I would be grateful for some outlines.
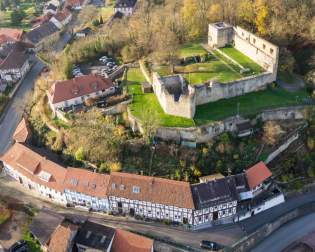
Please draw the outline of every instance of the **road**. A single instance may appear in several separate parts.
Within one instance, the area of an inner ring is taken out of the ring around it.
[[[37,77],[41,71],[44,66],[42,62],[38,60],[37,62],[23,80],[21,85],[17,91],[14,97],[9,102],[8,108],[4,111],[5,115],[3,119],[0,124],[0,156],[9,148],[12,143],[12,136],[17,126],[21,119],[22,113],[27,101],[27,96],[31,94],[28,93],[33,89],[34,83]]]
[[[309,233],[315,229],[315,213],[308,215],[293,221],[282,227],[276,231],[270,236],[258,245],[252,252],[266,252],[264,251],[273,252],[280,252],[288,246],[293,242],[301,238]]]
[[[138,221],[132,218],[116,216],[112,216],[103,214],[91,213],[72,208],[66,208],[53,204],[48,201],[43,201],[42,198],[37,197],[34,192],[31,192],[16,182],[6,178],[0,178],[0,198],[3,198],[15,203],[20,202],[27,204],[31,204],[38,208],[47,207],[56,211],[64,214],[85,216],[99,223],[134,231],[145,235],[146,234],[152,237],[163,239],[191,247],[196,251],[200,251],[199,244],[201,240],[212,240],[226,246],[229,246],[241,238],[244,234],[238,225],[224,226],[219,226],[215,228],[199,231],[190,231],[180,227],[172,227],[161,223],[151,222],[146,222]]]

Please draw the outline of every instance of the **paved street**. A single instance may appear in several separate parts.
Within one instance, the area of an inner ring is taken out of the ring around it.
[[[201,240],[212,240],[224,245],[229,246],[238,240],[244,234],[237,225],[216,227],[217,228],[194,232],[178,227],[170,227],[163,224],[152,222],[144,222],[138,221],[132,218],[105,215],[103,214],[89,213],[72,208],[70,209],[57,206],[41,199],[32,194],[18,183],[7,179],[8,178],[0,178],[0,197],[10,199],[14,202],[22,202],[34,205],[38,208],[47,207],[59,212],[74,215],[81,215],[86,216],[100,223],[115,227],[119,227],[149,235],[154,237],[166,239],[178,243],[189,246],[198,251],[199,249],[199,244]]]
[[[302,194],[297,197],[286,199],[286,202],[281,204],[266,211],[248,219],[244,221],[240,222],[240,224],[243,228],[248,234],[253,232],[266,223],[271,222],[274,220],[287,213],[298,207],[310,202],[314,202],[315,200],[315,191],[310,192]]]
[[[256,252],[266,252],[264,251],[273,252],[279,252],[296,240],[298,240],[312,231],[315,230],[315,213],[314,213],[291,222],[276,231],[270,236],[261,243],[254,249],[251,251]]]
[[[32,68],[23,81],[17,92],[11,101],[10,101],[8,109],[4,111],[5,116],[0,124],[0,156],[4,153],[12,143],[12,136],[21,118],[26,101],[27,100],[25,96],[29,95],[28,91],[31,91],[34,85],[34,82],[44,66],[44,64],[39,60]]]

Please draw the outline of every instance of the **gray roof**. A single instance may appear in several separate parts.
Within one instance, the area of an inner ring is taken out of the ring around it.
[[[230,176],[225,178],[214,180],[203,183],[192,185],[192,192],[195,205],[196,209],[200,209],[215,206],[224,203],[230,202],[238,199],[238,192],[234,176]],[[241,184],[241,180],[237,182]]]
[[[115,233],[115,229],[95,223],[94,222],[86,221],[79,229],[78,233],[75,239],[75,244],[77,244],[82,245],[91,249],[97,250],[100,251],[107,251],[107,250],[110,245]]]
[[[115,8],[130,8],[134,7],[137,1],[138,0],[117,0],[115,6]]]
[[[33,219],[29,227],[30,231],[39,241],[42,246],[46,245],[50,238],[53,233],[60,224],[64,221],[64,217],[61,215],[50,210],[46,208],[43,208]]]
[[[25,53],[18,50],[12,50],[3,61],[0,65],[0,70],[6,70],[17,69],[21,69],[28,59],[28,57]]]
[[[49,22],[43,24],[37,27],[30,31],[26,34],[27,39],[31,41],[34,44],[36,44],[42,40],[42,39],[51,35],[59,30],[57,26],[55,26],[55,24],[49,21]]]

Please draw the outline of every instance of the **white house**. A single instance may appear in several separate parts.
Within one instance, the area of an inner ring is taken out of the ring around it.
[[[109,181],[109,175],[95,173],[82,169],[71,168],[67,168],[67,171],[64,182],[65,194],[68,203],[73,205],[77,205],[91,209],[95,211],[109,212],[109,202],[107,196],[107,189]]]
[[[111,172],[108,188],[108,194],[111,212],[126,213],[134,216],[136,215],[148,218],[173,221],[185,224],[193,224],[193,216],[194,204],[190,186],[188,182],[175,181],[167,179],[115,172]]]
[[[62,167],[31,150],[23,144],[16,143],[2,159],[4,166],[4,172],[16,180],[22,185],[35,192],[41,196],[60,204],[65,205],[66,203],[66,199],[62,183],[64,180],[67,170]]]
[[[204,182],[191,185],[187,182],[133,174],[113,172],[109,175],[100,174],[77,168],[65,168],[47,159],[22,143],[17,142],[0,158],[4,165],[4,172],[29,189],[46,198],[59,204],[70,205],[96,211],[120,213],[156,220],[163,220],[190,225],[194,230],[220,224],[224,224],[242,220],[252,216],[284,202],[284,197],[280,190],[276,187],[266,190],[257,197],[252,192],[252,182],[263,184],[268,181],[270,171],[261,163],[249,169],[248,172],[232,176],[208,179]],[[251,197],[240,197],[244,193]],[[266,174],[261,177],[261,173]]]
[[[96,75],[85,75],[83,76],[77,77],[70,80],[62,81],[57,82],[53,84],[47,93],[48,99],[50,106],[54,112],[58,109],[65,108],[81,104],[87,99],[111,94],[115,92],[115,87],[110,79],[105,79],[100,76]]]
[[[29,71],[30,67],[28,57],[25,53],[18,50],[12,50],[3,61],[0,65],[0,78],[8,82],[15,82],[19,80],[24,77],[27,72]]]
[[[137,0],[117,0],[114,8],[115,12],[120,12],[124,14],[126,16],[130,16],[132,15],[134,11],[136,6]]]
[[[50,23],[51,22],[57,27],[60,29],[61,29],[65,26],[70,22],[72,18],[72,14],[69,10],[65,9],[64,10],[59,12],[50,19]]]

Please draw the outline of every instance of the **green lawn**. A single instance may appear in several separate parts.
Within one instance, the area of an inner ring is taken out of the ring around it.
[[[239,103],[240,115],[247,116],[254,115],[265,109],[278,107],[291,105],[295,105],[300,104],[303,99],[308,98],[308,94],[304,90],[293,93],[284,90],[279,88],[270,88],[264,91],[260,91],[233,98],[220,100],[216,102],[198,106],[196,110],[196,114],[194,119],[196,124],[200,125],[214,121],[221,120],[228,117],[236,115],[237,111],[237,105]]]
[[[133,115],[141,120],[145,109],[149,109],[152,111],[156,111],[161,126],[174,127],[191,127],[195,125],[201,125],[215,121],[222,120],[228,117],[236,115],[238,105],[239,103],[239,113],[243,116],[251,116],[255,115],[263,110],[284,106],[296,105],[300,104],[305,99],[310,97],[305,90],[303,90],[296,92],[289,92],[280,88],[269,88],[265,90],[251,93],[241,96],[228,99],[223,99],[216,102],[201,105],[196,108],[196,112],[194,120],[169,115],[165,114],[158,101],[154,93],[144,94],[141,89],[141,82],[146,81],[139,68],[135,68],[128,70],[128,92],[133,95],[133,102],[129,107]],[[209,78],[210,72],[205,73],[198,73],[198,75],[191,74],[191,79],[195,78],[193,81],[199,82],[203,79]],[[168,67],[159,67],[159,72],[167,72]],[[215,70],[220,74],[224,74],[216,68]],[[225,72],[225,78],[228,78]],[[236,76],[230,76],[231,79]]]
[[[3,110],[9,99],[8,97],[2,94],[0,94],[0,114],[1,114]]]
[[[180,50],[179,51],[179,57],[182,58],[186,57],[199,55],[207,53],[207,51],[203,48],[199,42],[195,42],[197,43],[188,43],[182,46]]]
[[[25,16],[20,24],[15,26],[11,24],[11,17],[12,9],[4,11],[0,11],[0,27],[18,28],[22,29],[27,30],[31,28],[31,20],[35,18],[36,17],[36,13],[35,4],[33,1],[25,0],[19,4],[19,8],[23,10],[25,12]]]
[[[228,46],[226,47],[218,49],[223,52],[241,65],[245,68],[252,69],[250,70],[254,73],[258,73],[263,72],[263,68],[256,63],[248,57],[236,49],[231,46]]]
[[[212,79],[220,82],[223,83],[235,80],[243,77],[242,76],[242,75],[237,72],[235,72],[230,69],[224,64],[220,61],[216,59],[211,60],[211,62],[201,63],[197,63],[189,66],[188,68],[192,67],[196,69],[192,71],[188,71],[191,73],[185,73],[185,69],[178,68],[174,68],[180,73],[183,73],[184,76],[187,81],[191,84],[202,84]]]
[[[137,68],[138,69],[128,69],[128,92],[133,95],[133,103],[129,107],[133,115],[141,120],[142,119],[143,111],[149,108],[151,111],[155,111],[159,119],[159,124],[164,126],[171,127],[190,127],[194,126],[194,121],[190,119],[174,116],[169,115],[165,114],[162,108],[159,103],[157,98],[154,93],[144,94],[141,89],[141,82],[146,81],[142,75],[141,71]]]

